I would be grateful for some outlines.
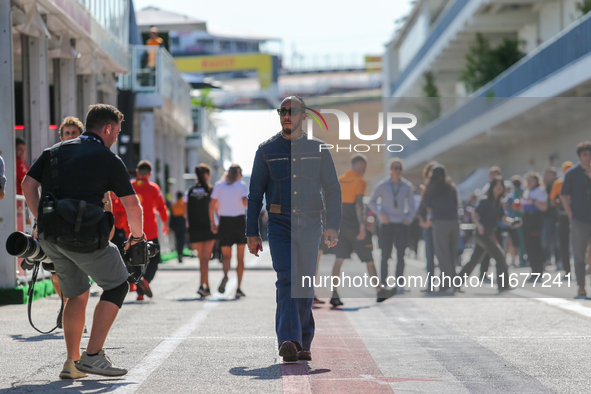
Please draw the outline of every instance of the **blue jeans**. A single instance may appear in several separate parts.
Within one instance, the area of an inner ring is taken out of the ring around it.
[[[302,286],[302,276],[308,276],[314,278],[318,255],[319,246],[322,233],[322,223],[320,213],[312,214],[290,215],[269,213],[268,226],[268,233],[269,245],[274,268],[277,274],[276,289],[276,331],[279,345],[285,341],[294,341],[298,349],[309,350],[314,336],[315,325],[312,313],[313,295],[313,286],[306,288]]]

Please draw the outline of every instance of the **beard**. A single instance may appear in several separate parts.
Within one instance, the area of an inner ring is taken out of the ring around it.
[[[286,125],[283,125],[282,130],[282,132],[286,135],[291,135],[294,130],[298,130],[299,125],[300,127],[301,122],[296,124],[292,123],[290,123],[286,128]]]

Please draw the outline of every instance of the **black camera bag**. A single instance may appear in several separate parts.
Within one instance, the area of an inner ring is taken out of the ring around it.
[[[68,198],[58,200],[55,195],[58,194],[57,163],[56,155],[61,145],[51,150],[52,188],[53,193],[46,193],[42,201],[43,207],[39,230],[43,232],[44,239],[72,252],[87,253],[106,248],[109,243],[109,236],[114,224],[114,215],[110,212],[105,212],[102,207],[88,203],[84,200]],[[45,209],[49,205],[54,209]]]

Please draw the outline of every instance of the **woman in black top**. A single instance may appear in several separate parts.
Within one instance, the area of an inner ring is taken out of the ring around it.
[[[200,263],[200,271],[201,279],[198,294],[204,297],[210,295],[208,276],[208,266],[216,236],[211,230],[211,225],[209,217],[209,211],[210,199],[212,188],[209,184],[210,168],[205,164],[200,164],[194,168],[197,178],[197,183],[188,189],[185,195],[186,209],[186,215],[188,222],[189,241],[192,250],[197,250]]]
[[[438,260],[441,274],[441,284],[439,290],[441,295],[453,295],[453,280],[456,276],[455,265],[459,236],[458,207],[458,201],[456,188],[450,179],[446,175],[445,168],[441,165],[437,165],[432,168],[431,175],[425,193],[424,199],[425,207],[429,210],[431,219],[427,221],[426,226],[432,225],[435,254]]]
[[[519,222],[507,217],[501,200],[505,193],[504,180],[500,177],[496,177],[490,182],[490,186],[485,197],[480,200],[476,208],[471,214],[473,222],[477,227],[475,238],[476,246],[469,262],[464,266],[459,274],[460,277],[469,276],[473,270],[477,265],[481,264],[486,256],[490,256],[495,259],[496,263],[497,279],[498,290],[501,292],[509,289],[508,268],[506,262],[506,254],[504,250],[495,238],[495,232],[497,225],[501,220],[505,223],[515,228],[519,226]]]

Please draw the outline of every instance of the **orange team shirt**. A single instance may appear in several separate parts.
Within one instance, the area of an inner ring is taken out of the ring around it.
[[[342,193],[342,219],[344,224],[349,225],[358,224],[357,214],[355,207],[355,200],[357,195],[365,196],[366,186],[366,182],[356,171],[349,170],[343,175],[339,177]]]
[[[553,200],[559,197],[562,187],[564,180],[564,178],[556,179],[551,190],[550,197],[551,200]]]
[[[24,161],[17,157],[16,160],[16,194],[21,195],[23,195],[22,187],[21,184],[30,167],[26,165]]]
[[[112,192],[110,192],[111,202],[112,208],[112,212],[115,218],[115,227],[119,229],[123,229],[125,232],[127,237],[129,237],[130,231],[129,225],[127,217],[126,211],[120,199]]]
[[[366,182],[357,172],[350,170],[343,175],[339,176],[339,181],[341,186],[342,194],[342,203],[355,203],[356,196],[359,195],[365,196],[366,186]]]
[[[158,236],[158,228],[157,224],[156,211],[160,214],[161,219],[165,224],[168,220],[168,214],[163,196],[159,187],[156,183],[151,182],[146,178],[138,177],[131,182],[133,187],[137,194],[143,209],[143,216],[144,232],[148,240],[156,239]]]
[[[149,67],[153,67],[152,68],[156,66],[156,60],[157,52],[154,50],[148,50],[148,59],[147,63]],[[149,38],[146,42],[147,47],[148,46],[160,46],[164,43],[163,42],[162,38],[158,37],[155,39]]]
[[[180,216],[184,216],[185,207],[185,203],[183,199],[181,199],[171,206],[171,215],[174,216],[178,217]]]

